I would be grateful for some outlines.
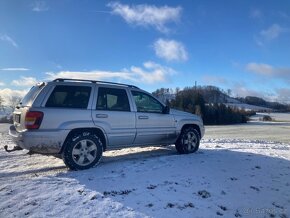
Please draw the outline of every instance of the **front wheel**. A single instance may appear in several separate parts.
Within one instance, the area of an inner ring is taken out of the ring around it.
[[[180,136],[175,144],[176,149],[180,154],[184,154],[193,153],[197,151],[199,147],[200,141],[200,137],[198,132],[195,128],[191,127],[188,127],[182,131]]]
[[[81,170],[90,168],[97,164],[100,160],[102,156],[103,148],[102,144],[99,138],[95,135],[93,135],[89,133],[82,133],[68,140],[68,141],[63,152],[62,157],[64,162],[67,167],[73,170]]]

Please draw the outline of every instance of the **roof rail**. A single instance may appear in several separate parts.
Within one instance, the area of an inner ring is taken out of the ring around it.
[[[124,86],[132,88],[136,88],[139,89],[139,87],[132,85],[120,83],[111,82],[103,81],[90,80],[80,79],[74,79],[60,78],[56,78],[58,79],[54,79],[53,82],[59,82],[72,81],[87,82],[95,83],[100,84],[110,84],[115,85]]]

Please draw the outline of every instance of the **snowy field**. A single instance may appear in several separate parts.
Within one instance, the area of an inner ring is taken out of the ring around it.
[[[217,138],[230,139],[238,139],[245,140],[243,139],[252,140],[257,140],[277,142],[282,142],[290,144],[290,114],[284,113],[257,113],[257,115],[251,117],[251,121],[246,124],[233,125],[215,126],[207,126],[206,129],[205,139]],[[269,116],[274,120],[271,122],[264,122],[259,120],[265,115]]]
[[[266,115],[270,116],[273,120],[275,122],[286,122],[290,123],[290,113],[257,113],[256,115],[252,117],[253,122],[254,121],[257,121],[265,115]]]
[[[205,139],[219,138],[220,139],[231,139],[250,140],[254,141],[257,140],[277,142],[282,142],[290,144],[290,123],[273,123],[255,122],[251,122],[247,124],[232,125],[216,126],[207,126],[206,129]]]
[[[67,170],[61,160],[53,157],[37,155],[28,156],[25,151],[5,153],[2,145],[14,146],[7,133],[8,124],[0,124],[0,137],[1,141],[0,156],[0,217],[119,217],[284,217],[290,217],[290,127],[288,123],[279,124],[254,122],[246,125],[242,125],[207,127],[206,136],[201,143],[200,149],[196,154],[186,155],[177,155],[174,147],[154,147],[125,149],[105,152],[101,163],[93,169],[75,172]]]

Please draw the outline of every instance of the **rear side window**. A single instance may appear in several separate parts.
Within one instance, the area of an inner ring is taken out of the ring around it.
[[[60,85],[55,87],[48,100],[45,106],[48,107],[55,107],[68,108],[72,108],[87,109],[91,91],[91,87],[85,86],[62,86]]]
[[[33,102],[42,89],[44,88],[45,84],[43,83],[40,84],[35,86],[33,86],[30,90],[24,97],[21,101],[20,104],[23,106],[31,106]]]
[[[130,111],[130,107],[127,94],[125,90],[123,89],[108,88],[104,88],[100,87],[98,91],[98,96],[96,109],[99,110],[121,111]]]

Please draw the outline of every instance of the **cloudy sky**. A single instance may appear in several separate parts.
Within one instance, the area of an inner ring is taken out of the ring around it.
[[[260,1],[250,0],[230,1],[181,0],[153,1],[120,1],[66,0],[28,1],[0,0],[0,96],[22,95],[26,91],[36,82],[60,77],[92,79],[128,83],[136,85],[149,91],[153,91],[157,88],[164,87],[169,88],[193,86],[196,80],[198,85],[215,85],[225,90],[231,89],[234,96],[256,95],[272,100],[282,101],[290,103],[290,1],[284,0]]]

